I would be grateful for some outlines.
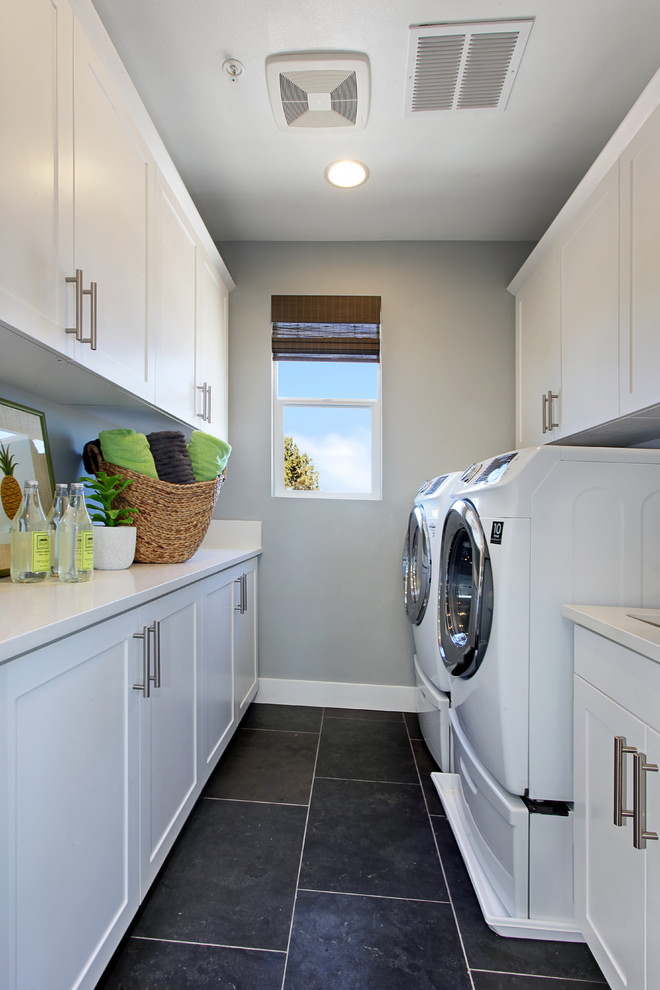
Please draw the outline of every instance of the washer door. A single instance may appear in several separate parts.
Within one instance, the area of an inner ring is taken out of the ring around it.
[[[419,506],[415,506],[410,514],[408,528],[404,542],[403,565],[404,606],[410,622],[416,625],[420,624],[424,616],[428,601],[431,576],[430,538],[424,510]]]
[[[482,661],[487,647],[492,622],[493,600],[492,569],[486,541],[477,511],[471,503],[465,500],[456,500],[448,511],[443,530],[441,553],[441,576],[438,599],[438,635],[440,650],[445,664],[452,675],[467,678],[475,673]]]

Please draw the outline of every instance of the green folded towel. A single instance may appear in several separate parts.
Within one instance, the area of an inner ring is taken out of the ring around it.
[[[231,452],[231,446],[227,443],[201,431],[193,431],[187,447],[196,481],[208,481],[217,478],[225,468]]]
[[[103,459],[108,462],[154,479],[158,478],[154,460],[146,436],[129,429],[117,429],[113,430],[100,431],[99,436]]]

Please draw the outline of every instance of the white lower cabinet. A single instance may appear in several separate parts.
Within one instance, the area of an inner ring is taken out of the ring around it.
[[[196,687],[200,608],[199,591],[196,585],[168,595],[141,609],[137,621],[141,628],[133,634],[139,644],[136,675],[132,690],[139,696],[140,750],[140,827],[141,831],[140,894],[144,897],[198,796],[197,737],[198,733]]]
[[[234,668],[234,695],[237,717],[240,718],[255,695],[258,687],[257,653],[257,563],[255,558],[241,567],[234,579],[234,632],[233,636]]]
[[[23,990],[64,990],[75,987],[93,987],[138,907],[138,697],[132,689],[134,678],[133,615],[127,614],[66,638],[5,665],[0,670],[2,693],[6,694],[2,777],[6,776],[7,798],[2,819],[3,874],[3,933],[1,986]]]
[[[257,688],[256,637],[256,557],[197,581],[0,665],[0,701],[4,715],[0,737],[0,786],[6,797],[0,815],[0,985],[5,990],[91,990],[96,985]]]
[[[201,728],[201,776],[210,773],[225,747],[237,723],[237,715],[234,703],[234,667],[232,651],[233,571],[223,572],[204,582],[203,608],[202,612],[201,657],[198,699],[198,717]]]
[[[575,891],[576,919],[612,990],[655,990],[660,984],[660,952],[657,935],[660,918],[660,798],[660,745],[659,724],[660,665],[589,631],[577,627],[576,632],[575,665]]]

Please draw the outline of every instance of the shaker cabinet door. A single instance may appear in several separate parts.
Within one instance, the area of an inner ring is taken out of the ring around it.
[[[660,269],[660,185],[657,180],[660,167],[660,108],[658,108],[635,137],[620,159],[622,225],[621,250],[621,414],[633,412],[660,401],[660,387],[657,370],[660,363],[660,281],[657,274]]]
[[[8,835],[2,836],[3,872],[7,875],[8,915],[2,922],[9,932],[8,973],[2,973],[2,986],[16,990],[51,990],[55,987],[94,986],[138,906],[137,861],[137,700],[132,690],[134,649],[131,633],[133,621],[121,615],[7,664],[2,670],[2,690],[6,692],[5,744],[0,747],[7,790]]]
[[[75,356],[82,364],[142,398],[153,398],[147,321],[149,190],[154,166],[99,56],[76,19],[74,23],[74,253],[71,277],[76,269],[82,270],[82,285],[85,293],[96,293],[96,324],[94,328],[94,295],[84,294],[81,315],[81,335],[85,341],[95,334],[96,350],[88,343],[75,343]],[[76,323],[74,286],[69,282],[67,317],[71,327]]]
[[[71,162],[65,151],[71,136],[71,104],[65,98],[70,89],[72,12],[66,0],[21,0],[0,5],[0,131],[3,148],[0,163],[0,320],[52,348],[70,355],[73,351],[72,337],[64,332],[65,278],[68,274],[65,243],[71,244],[70,198],[65,195],[71,176]]]
[[[145,895],[198,796],[197,736],[198,732],[196,694],[199,633],[199,607],[197,586],[170,594],[140,610],[140,628],[133,631],[147,637],[139,642],[139,656],[135,668],[136,683],[143,683],[146,675],[148,696],[139,691],[140,729],[140,757],[141,897]],[[146,650],[147,668],[143,665]]]
[[[575,677],[575,886],[576,920],[589,946],[613,990],[645,988],[645,853],[632,847],[633,826],[628,816],[620,827],[614,826],[614,738],[622,735],[630,746],[644,752],[645,725],[605,695],[579,677]],[[626,783],[622,796],[624,810],[632,809],[632,755],[624,754],[624,775]]]

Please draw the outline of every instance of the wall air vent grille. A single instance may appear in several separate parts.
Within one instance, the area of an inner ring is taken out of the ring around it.
[[[366,124],[369,104],[369,61],[362,53],[317,52],[270,56],[265,63],[269,94],[275,121],[282,130],[299,129],[340,128],[346,130],[362,129]]]
[[[411,28],[405,112],[407,116],[424,113],[471,110],[505,110],[534,19],[518,21],[496,21],[475,23],[424,25]]]

